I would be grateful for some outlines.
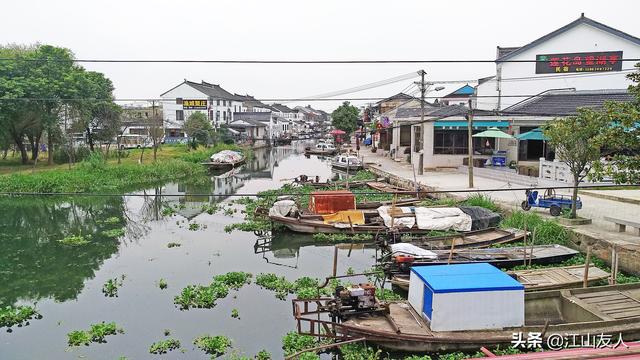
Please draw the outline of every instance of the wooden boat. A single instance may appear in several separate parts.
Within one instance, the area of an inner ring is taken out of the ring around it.
[[[364,167],[363,163],[354,155],[350,155],[342,154],[343,155],[338,155],[332,160],[331,164],[332,168],[344,171],[355,171],[362,170]]]
[[[437,332],[430,330],[429,323],[405,301],[388,303],[389,313],[354,315],[342,321],[323,320],[328,318],[327,302],[333,298],[325,298],[306,300],[293,299],[293,311],[299,333],[318,335],[342,340],[363,338],[368,342],[392,350],[415,352],[475,351],[482,347],[509,346],[515,333],[522,333],[525,340],[531,332],[541,335],[544,342],[551,336],[570,334],[578,337],[598,334],[611,335],[613,345],[620,335],[624,341],[632,341],[640,339],[640,283],[586,288],[542,291],[525,293],[525,325],[521,327],[506,328],[491,330],[477,330]]]
[[[510,271],[507,273],[524,285],[526,291],[535,291],[570,288],[579,287],[583,285],[585,267],[581,265],[558,267]],[[592,285],[597,282],[608,278],[610,274],[594,265],[590,265],[588,273],[588,284]],[[409,286],[409,275],[398,275],[392,276],[391,283],[408,292]]]
[[[579,359],[601,359],[632,360],[640,358],[640,342],[626,342],[625,344],[617,347],[613,347],[614,344],[609,345],[612,347],[586,347],[566,349],[555,351],[532,352],[519,354],[507,355],[496,355],[485,348],[480,350],[487,355],[487,357],[475,358],[469,360],[486,360],[487,358],[507,360],[556,360]]]
[[[579,252],[561,245],[536,245],[538,246],[496,248],[448,250],[436,250],[430,251],[435,255],[432,257],[425,257],[403,256],[404,254],[390,253],[384,256],[381,262],[385,273],[389,276],[397,274],[408,274],[412,266],[422,266],[452,264],[479,263],[479,262],[491,264],[499,268],[511,268],[515,266],[524,264],[525,259],[532,264],[545,265],[559,263],[569,259]]]
[[[240,155],[240,157],[235,160],[219,161],[210,161],[203,162],[200,164],[207,166],[211,170],[232,169],[245,163],[246,161],[246,156],[238,152],[233,152],[225,150],[223,151],[212,155],[212,158],[219,154],[223,153],[226,151],[230,153],[234,153],[234,156]]]
[[[432,250],[441,250],[450,249],[453,243],[454,249],[471,248],[482,248],[498,244],[502,244],[522,240],[525,234],[524,230],[512,229],[486,228],[488,229],[478,230],[455,234],[451,235],[424,237],[407,240],[401,242],[410,243],[425,249]],[[383,250],[390,251],[389,246],[390,242],[389,238],[385,238],[378,244]]]
[[[375,181],[371,181],[366,183],[367,186],[378,191],[392,193],[401,192],[412,191],[409,189],[407,189],[393,185],[392,185],[388,183]]]

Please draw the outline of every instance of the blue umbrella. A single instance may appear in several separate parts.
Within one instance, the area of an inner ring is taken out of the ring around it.
[[[538,140],[545,141],[550,140],[543,134],[542,129],[538,128],[535,129],[530,131],[519,135],[517,137],[518,140]]]

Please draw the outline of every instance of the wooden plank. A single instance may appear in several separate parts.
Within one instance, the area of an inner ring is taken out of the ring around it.
[[[590,304],[598,304],[604,302],[602,301],[615,300],[622,300],[627,298],[623,296],[625,295],[608,295],[604,297],[594,298],[581,299],[584,301]]]
[[[610,314],[608,315],[616,319],[620,319],[631,318],[640,316],[640,309],[637,310],[629,311],[618,313]]]
[[[627,301],[622,303],[614,304],[601,305],[597,308],[604,312],[611,313],[618,312],[619,310],[628,309],[638,309],[640,304],[636,302]]]
[[[621,291],[615,290],[611,290],[609,291],[602,291],[596,292],[590,293],[592,292],[573,294],[573,295],[581,299],[594,298],[611,295],[622,295]]]

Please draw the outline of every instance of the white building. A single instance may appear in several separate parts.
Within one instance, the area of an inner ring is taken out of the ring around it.
[[[529,97],[551,90],[563,89],[588,90],[613,89],[626,89],[630,83],[625,76],[632,70],[635,63],[631,61],[619,61],[624,59],[640,58],[640,39],[586,17],[582,14],[580,18],[552,32],[521,47],[497,47],[496,72],[495,76],[482,79],[476,90],[477,100],[474,108],[488,110],[503,110]],[[543,62],[505,62],[538,60]]]
[[[227,124],[233,120],[233,112],[243,112],[243,104],[241,99],[225,90],[218,85],[205,82],[197,83],[189,81],[185,79],[184,82],[167,91],[161,95],[163,112],[163,119],[167,137],[184,137],[185,135],[182,129],[185,120],[192,114],[196,112],[200,112],[206,114],[212,125],[215,129],[222,124]]]

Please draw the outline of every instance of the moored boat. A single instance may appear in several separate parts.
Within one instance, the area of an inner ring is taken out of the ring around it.
[[[219,152],[212,155],[209,161],[200,163],[206,166],[213,170],[224,169],[231,169],[241,165],[245,163],[246,159],[245,155],[239,152],[230,150],[224,150]]]
[[[368,342],[392,350],[415,352],[475,351],[483,347],[510,346],[514,335],[520,333],[526,340],[530,334],[540,336],[543,343],[556,334],[569,334],[578,338],[600,334],[609,336],[615,344],[619,336],[625,341],[632,341],[640,339],[640,283],[630,284],[563,290],[553,290],[525,293],[524,298],[524,325],[485,330],[441,331],[432,331],[430,323],[406,301],[390,302],[376,307],[374,311],[367,313],[362,312],[342,318],[334,316],[330,312],[335,298],[325,298],[306,300],[293,300],[293,310],[298,332],[336,338],[342,340],[363,338]],[[319,318],[318,313],[328,315]],[[386,310],[380,311],[380,306]]]
[[[524,285],[526,291],[537,291],[578,287],[583,286],[585,265],[576,265],[574,266],[556,267],[508,271],[507,273]],[[589,286],[608,278],[610,274],[592,264],[589,268],[587,281]],[[392,277],[391,283],[400,288],[408,291],[409,287],[409,276],[399,274]]]
[[[364,167],[363,163],[355,156],[346,154],[337,155],[333,160],[331,164],[332,168],[341,170],[346,171],[355,171],[362,170]]]
[[[552,245],[521,246],[515,247],[495,248],[440,250],[428,250],[421,247],[414,246],[409,249],[405,246],[400,250],[385,255],[381,262],[383,269],[388,276],[399,274],[408,274],[411,267],[450,264],[487,263],[500,268],[511,268],[526,263],[545,265],[559,263],[569,259],[580,252],[558,244]]]
[[[304,154],[307,155],[318,155],[327,156],[334,155],[338,151],[337,149],[333,144],[329,143],[318,143],[313,147],[309,147],[305,148]]]

